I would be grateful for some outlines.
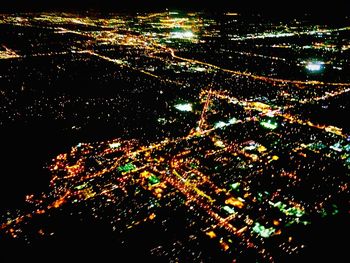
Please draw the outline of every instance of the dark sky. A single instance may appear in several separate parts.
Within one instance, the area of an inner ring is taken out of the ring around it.
[[[255,1],[251,0],[164,0],[0,0],[0,11],[4,11],[15,12],[19,11],[23,12],[30,11],[70,10],[79,11],[87,10],[106,11],[116,12],[126,10],[136,11],[149,10],[162,10],[169,8],[200,10],[227,10],[249,12],[261,12],[269,14],[280,14],[305,13],[305,12],[318,14],[324,17],[350,14],[350,0],[321,0],[317,1],[313,0],[296,1],[276,0],[259,0]]]

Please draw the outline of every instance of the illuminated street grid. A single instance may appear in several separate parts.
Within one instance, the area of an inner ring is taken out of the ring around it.
[[[116,65],[116,71],[127,69],[139,73],[140,78],[150,78],[153,83],[165,83],[182,89],[190,89],[194,95],[184,99],[169,101],[168,112],[158,117],[159,126],[181,122],[183,135],[159,135],[159,140],[147,144],[134,140],[117,139],[103,142],[80,143],[72,148],[70,152],[58,155],[49,168],[52,174],[51,191],[38,196],[28,195],[25,200],[34,208],[26,212],[10,212],[1,226],[2,231],[16,237],[27,236],[25,225],[31,220],[70,206],[87,206],[97,218],[108,218],[114,230],[123,232],[150,221],[157,220],[159,211],[166,209],[174,210],[178,207],[185,207],[187,211],[186,227],[189,236],[179,239],[177,249],[155,247],[151,253],[176,260],[182,250],[191,249],[185,245],[204,237],[214,241],[222,251],[234,259],[247,248],[253,248],[263,260],[274,261],[278,253],[293,254],[302,253],[305,243],[295,237],[291,227],[297,225],[311,225],[314,219],[341,213],[337,200],[349,197],[350,138],[342,129],[333,125],[314,122],[295,110],[304,105],[325,101],[347,94],[350,90],[350,83],[343,79],[325,80],[311,77],[328,67],[341,71],[342,61],[308,60],[300,61],[294,66],[310,73],[311,79],[296,79],[270,74],[230,68],[212,61],[190,56],[186,50],[204,48],[221,35],[214,19],[206,19],[199,13],[181,15],[169,12],[135,16],[114,16],[110,18],[98,18],[51,14],[3,17],[0,23],[28,27],[44,27],[60,35],[80,36],[75,44],[58,51],[46,50],[25,54],[26,57],[78,55],[98,58]],[[289,28],[281,26],[278,30],[229,36],[231,42],[299,36],[331,36],[350,31],[350,27],[326,28],[314,26]],[[271,48],[294,49],[315,49],[331,53],[336,49],[345,51],[350,48],[350,42],[340,44],[324,43],[320,41],[302,46],[292,44],[271,42]],[[287,63],[289,58],[271,56],[256,52],[230,51],[244,57]],[[18,59],[25,55],[4,45],[0,53],[1,59]],[[193,260],[201,259],[200,248],[192,254]],[[236,19],[238,15],[230,12],[229,17]],[[112,209],[114,215],[103,213]]]

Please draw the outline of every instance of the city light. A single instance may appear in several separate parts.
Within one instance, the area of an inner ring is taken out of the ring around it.
[[[193,32],[191,31],[175,31],[170,33],[170,38],[177,39],[193,39],[195,36]]]
[[[306,69],[312,72],[316,72],[320,71],[323,67],[323,64],[325,63],[319,62],[308,62],[306,65]]]
[[[268,121],[262,121],[261,124],[262,126],[268,129],[269,129],[273,130],[277,128],[278,124],[277,123],[270,120],[266,120]]]
[[[121,146],[121,143],[117,142],[109,144],[110,148],[117,148]]]
[[[177,109],[177,110],[187,112],[191,112],[193,110],[192,105],[191,103],[184,103],[180,104],[177,104],[173,106]]]

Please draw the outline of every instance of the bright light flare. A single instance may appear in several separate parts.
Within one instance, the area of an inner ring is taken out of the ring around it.
[[[323,63],[321,62],[308,62],[306,66],[306,69],[313,72],[316,72],[321,70],[323,66]]]

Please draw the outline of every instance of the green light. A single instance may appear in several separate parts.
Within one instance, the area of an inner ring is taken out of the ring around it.
[[[278,124],[275,122],[270,121],[272,120],[268,120],[266,121],[262,121],[260,124],[265,128],[273,130],[277,128]]]
[[[295,207],[291,207],[291,208],[286,209],[288,210],[284,210],[285,214],[287,215],[291,215],[296,217],[300,217],[304,215],[305,212],[304,211],[300,209]]]
[[[148,179],[150,183],[150,184],[155,185],[153,184],[158,184],[160,181],[158,177],[152,174],[149,178],[148,176]]]
[[[327,211],[323,208],[324,209],[320,210],[321,217],[323,218],[327,216]]]
[[[273,227],[269,228],[264,227],[266,226],[260,225],[260,223],[256,222],[253,228],[252,227],[253,232],[257,233],[258,234],[262,237],[267,238],[271,236],[275,231],[275,229]]]
[[[239,182],[235,182],[237,183],[233,183],[230,185],[233,190],[237,190],[239,188],[240,184]]]
[[[348,152],[350,152],[350,144],[348,144],[344,146],[344,150]]]
[[[333,204],[332,206],[333,208],[332,215],[335,215],[339,213],[339,211],[337,205]]]
[[[195,163],[190,163],[190,167],[194,169],[195,169],[199,166]]]
[[[317,143],[312,143],[307,146],[312,150],[321,150],[326,148],[326,145],[325,145],[320,142],[315,142]]]
[[[119,170],[117,171],[124,172],[128,172],[133,170],[136,169],[136,166],[131,163],[129,163],[123,166],[119,166],[117,169]]]
[[[274,207],[278,208],[281,212],[288,216],[292,216],[299,217],[303,216],[305,213],[305,211],[297,207],[293,207],[287,208],[287,205],[282,203],[281,201],[274,203],[270,201],[269,200],[269,204],[273,206]]]
[[[257,199],[260,203],[263,199],[263,197],[262,193],[258,193]]]

